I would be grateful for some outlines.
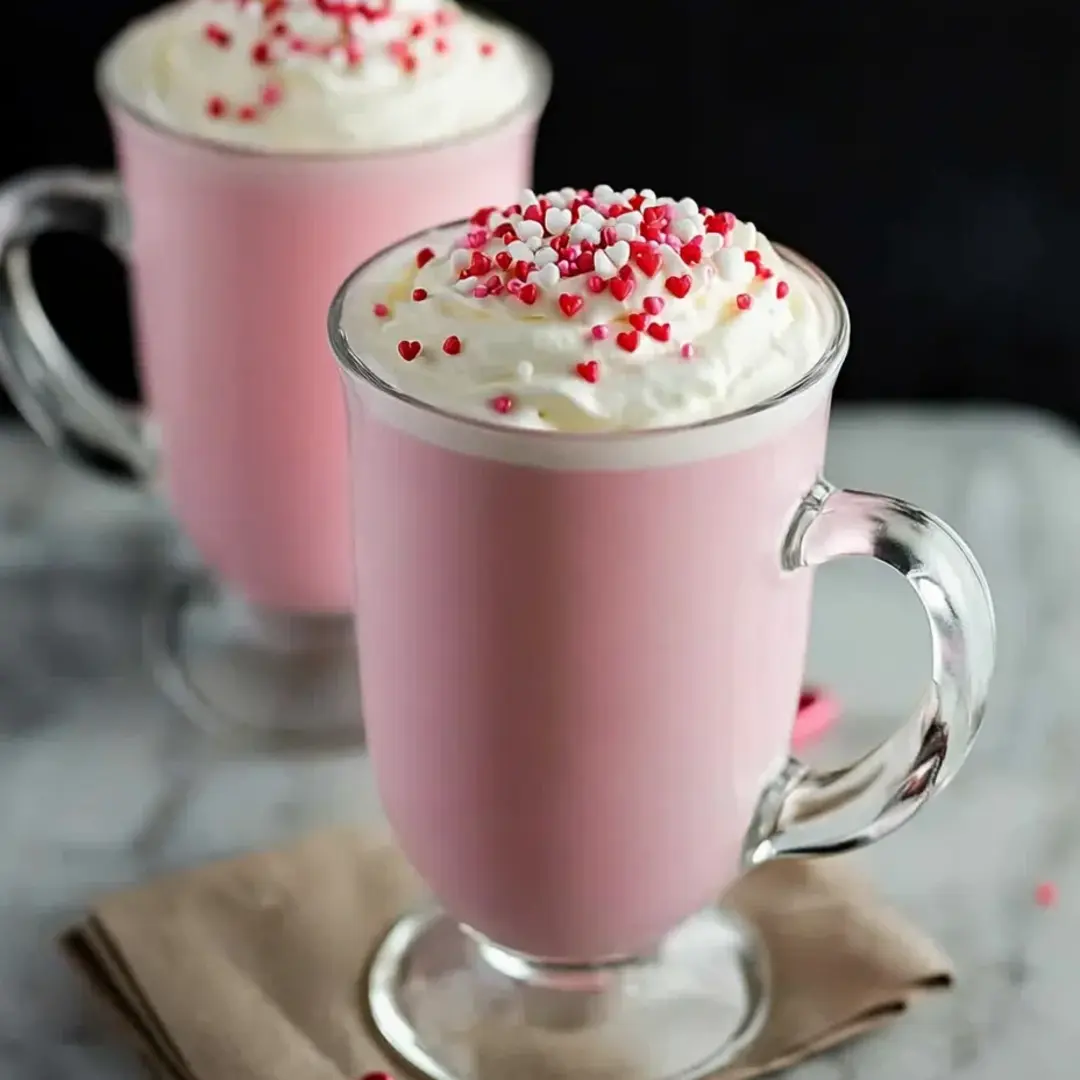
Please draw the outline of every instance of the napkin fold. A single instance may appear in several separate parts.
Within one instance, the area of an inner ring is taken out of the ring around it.
[[[347,830],[319,833],[291,848],[215,863],[105,898],[86,919],[63,935],[61,948],[133,1040],[151,1072],[164,1080],[352,1080],[373,1069],[408,1075],[371,1031],[362,1002],[364,969],[375,947],[399,915],[425,903],[424,888],[390,839],[382,833]],[[952,985],[952,967],[939,948],[902,917],[881,903],[842,859],[822,861],[780,861],[757,868],[730,889],[723,902],[755,925],[768,945],[773,979],[773,1004],[763,1031],[737,1064],[721,1075],[742,1080],[772,1072],[884,1024],[925,993]]]

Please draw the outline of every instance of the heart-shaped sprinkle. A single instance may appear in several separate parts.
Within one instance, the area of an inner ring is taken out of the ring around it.
[[[508,251],[501,251],[495,257],[495,264],[504,272],[509,270],[512,265],[513,261],[512,257]]]
[[[640,334],[635,330],[618,333],[616,340],[618,346],[629,353],[635,352],[638,347],[640,340]]]
[[[569,210],[553,207],[547,210],[544,220],[547,231],[552,235],[558,235],[570,228],[573,220],[572,214]]]
[[[605,279],[614,278],[618,272],[616,267],[607,254],[603,251],[598,251],[594,253],[594,269],[597,275]]]
[[[531,239],[541,240],[544,232],[544,226],[540,221],[524,219],[517,223],[515,227],[517,235],[521,241],[527,242]]]
[[[577,364],[576,369],[577,373],[581,378],[590,383],[595,383],[599,380],[600,371],[598,362],[595,360],[590,360]]]
[[[624,240],[619,241],[607,247],[607,254],[614,266],[620,268],[625,267],[628,263],[631,255],[629,243]]]
[[[398,351],[401,357],[406,361],[412,361],[419,355],[422,349],[422,344],[418,341],[413,341],[403,340],[398,343]]]
[[[558,300],[558,304],[565,317],[570,318],[580,312],[584,306],[584,300],[581,296],[573,294],[561,294]]]
[[[664,323],[653,323],[649,326],[647,331],[650,337],[660,342],[666,342],[670,340],[671,336],[671,328],[670,324]]]
[[[644,331],[649,322],[646,313],[631,313],[628,320],[633,328],[640,331]]]
[[[621,277],[616,277],[609,282],[609,287],[612,294],[617,300],[622,301],[626,300],[634,290],[634,284],[633,280]]]
[[[535,284],[529,283],[521,287],[517,294],[518,299],[527,305],[531,306],[535,304],[539,294],[539,290]]]
[[[462,344],[460,338],[454,334],[445,339],[442,347],[444,352],[449,355],[457,355],[461,352]]]
[[[736,297],[736,304],[740,311],[746,311],[750,309],[754,300],[751,295],[743,292]]]
[[[542,267],[536,272],[537,276],[537,283],[540,287],[547,288],[553,287],[559,282],[561,275],[558,266],[553,264],[549,264]]]
[[[593,274],[586,280],[586,285],[590,292],[597,294],[603,292],[607,285],[606,281],[598,274]]]
[[[551,247],[542,247],[533,255],[533,260],[538,268],[551,264],[557,264],[559,261],[559,253]]]
[[[660,254],[652,249],[638,253],[635,258],[635,262],[640,270],[649,277],[654,277],[659,270],[662,260]]]
[[[690,275],[670,276],[665,282],[666,289],[673,295],[678,298],[685,298],[688,294],[692,286],[693,281]]]
[[[643,306],[646,312],[650,315],[654,316],[659,314],[664,309],[664,302],[662,298],[655,296],[649,296],[644,299]]]
[[[691,242],[681,246],[680,253],[683,262],[688,266],[693,266],[699,264],[702,259],[702,248],[700,243],[696,242]]]
[[[616,230],[613,226],[605,226],[600,230],[601,240],[605,246],[612,246],[617,242],[618,238]]]
[[[416,256],[416,264],[418,268],[422,268],[433,259],[437,256],[435,252],[431,247],[425,247],[418,252]]]

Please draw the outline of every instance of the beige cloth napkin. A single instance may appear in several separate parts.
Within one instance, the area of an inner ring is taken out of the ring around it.
[[[397,850],[382,834],[339,831],[318,834],[292,848],[216,863],[104,899],[93,914],[62,938],[66,954],[135,1040],[153,1074],[168,1080],[351,1080],[372,1069],[408,1075],[373,1036],[360,1006],[362,972],[376,943],[398,915],[423,901],[424,890]],[[841,859],[824,862],[778,862],[757,869],[733,887],[724,902],[755,924],[768,943],[774,984],[772,1012],[758,1040],[726,1077],[748,1078],[776,1070],[876,1027],[902,1012],[922,993],[952,984],[951,963],[929,939],[874,898]]]

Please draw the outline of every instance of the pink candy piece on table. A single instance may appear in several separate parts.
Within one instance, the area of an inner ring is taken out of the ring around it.
[[[840,711],[840,704],[837,698],[825,689],[813,687],[804,689],[801,695],[793,732],[793,742],[796,747],[802,746],[823,734],[838,718]]]

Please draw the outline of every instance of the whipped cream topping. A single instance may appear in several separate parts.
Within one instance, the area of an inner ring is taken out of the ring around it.
[[[633,430],[684,425],[720,416],[760,403],[792,386],[821,359],[836,329],[834,314],[808,277],[785,262],[754,225],[683,199],[658,198],[654,192],[598,187],[591,192],[566,189],[539,196],[527,191],[513,207],[480,210],[465,228],[445,228],[390,252],[361,272],[343,297],[341,331],[349,347],[386,383],[414,398],[456,414],[526,428],[583,432]]]
[[[122,39],[113,59],[112,80],[124,98],[174,129],[244,147],[299,152],[378,151],[437,142],[477,131],[519,110],[539,88],[539,61],[523,40],[508,29],[467,13],[451,0],[185,0],[139,22]]]

